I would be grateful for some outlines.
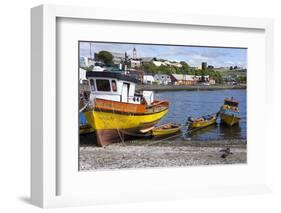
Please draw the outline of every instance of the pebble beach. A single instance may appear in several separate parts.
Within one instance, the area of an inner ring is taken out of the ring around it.
[[[79,159],[80,165],[80,171],[100,170],[123,169],[141,168],[170,167],[198,166],[203,165],[230,164],[243,164],[247,163],[247,149],[246,140],[242,139],[233,139],[231,140],[224,140],[202,141],[204,142],[197,141],[185,140],[174,142],[176,141],[164,141],[158,142],[145,140],[143,141],[130,141],[123,143],[118,143],[112,144],[104,148],[91,144],[86,144],[80,145]],[[231,152],[225,154],[226,148]]]

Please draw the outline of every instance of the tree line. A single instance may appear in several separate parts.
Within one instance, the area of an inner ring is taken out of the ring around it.
[[[192,67],[189,66],[186,62],[182,61],[180,62],[181,66],[182,67],[173,66],[169,66],[165,65],[157,66],[151,61],[149,62],[143,62],[140,68],[141,69],[145,72],[153,75],[158,74],[169,74],[167,75],[176,74],[183,74],[200,76],[204,76],[208,75],[212,78],[218,83],[222,83],[222,77],[220,73],[219,72],[209,68],[204,69],[196,69]],[[106,66],[111,67],[119,67],[113,63],[113,56],[110,52],[102,50],[94,56],[99,60],[103,62]],[[93,66],[86,68],[86,70],[92,70]],[[130,69],[130,63],[126,62],[125,58],[125,62],[128,66]]]

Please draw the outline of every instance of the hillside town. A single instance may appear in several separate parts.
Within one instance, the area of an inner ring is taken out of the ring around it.
[[[185,61],[174,61],[153,57],[137,57],[137,51],[135,47],[130,55],[126,52],[122,53],[118,53],[106,51],[101,51],[95,54],[90,53],[90,57],[80,56],[80,83],[86,80],[86,71],[92,71],[101,72],[105,71],[118,72],[129,76],[139,80],[142,84],[151,85],[207,85],[225,84],[229,85],[246,84],[246,68],[237,66],[223,67],[214,67],[213,65],[209,65],[204,61],[196,67],[190,66]]]

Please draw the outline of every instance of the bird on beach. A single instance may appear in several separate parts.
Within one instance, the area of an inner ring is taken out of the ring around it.
[[[222,152],[222,155],[220,157],[225,159],[228,155],[233,154],[230,150],[230,148],[228,147],[224,149],[222,149],[218,152]]]

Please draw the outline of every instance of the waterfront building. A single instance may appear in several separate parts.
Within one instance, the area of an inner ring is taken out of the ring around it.
[[[204,82],[209,82],[210,80],[210,76],[208,75],[204,76],[195,76],[195,79],[199,82],[203,83]]]
[[[143,83],[146,84],[153,84],[155,81],[154,77],[151,75],[144,75],[143,78]]]
[[[172,74],[171,76],[171,80],[174,85],[193,85],[197,83],[197,80],[194,75],[190,75],[178,74]]]
[[[155,74],[154,77],[155,82],[157,82],[159,84],[163,85],[167,85],[172,83],[171,78],[169,75],[165,74]]]

